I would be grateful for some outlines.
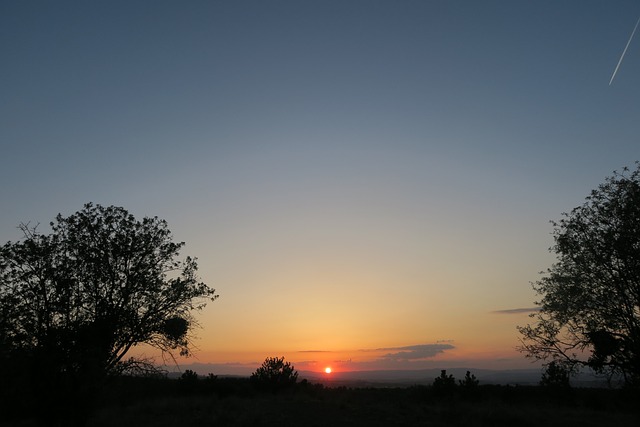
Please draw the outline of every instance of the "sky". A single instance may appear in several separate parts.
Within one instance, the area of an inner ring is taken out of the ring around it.
[[[183,254],[198,257],[200,277],[221,295],[199,315],[195,356],[179,364],[200,363],[216,373],[250,372],[268,356],[282,356],[302,370],[354,370],[468,367],[507,369],[533,366],[515,349],[519,344],[516,326],[526,324],[537,297],[530,286],[554,260],[551,221],[575,207],[611,173],[640,159],[640,39],[632,40],[612,83],[608,84],[640,14],[640,3],[631,0],[475,1],[452,0],[396,1],[27,1],[0,1],[0,242],[20,239],[19,222],[48,224],[57,214],[70,215],[88,202],[124,207],[139,218],[153,215],[167,220],[175,240],[187,242]]]

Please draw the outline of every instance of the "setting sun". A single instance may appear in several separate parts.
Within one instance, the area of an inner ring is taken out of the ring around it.
[[[333,370],[329,367],[326,367],[325,369],[325,373],[330,374],[332,371]]]

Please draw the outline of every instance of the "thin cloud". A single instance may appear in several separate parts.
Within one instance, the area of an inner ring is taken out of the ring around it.
[[[492,313],[497,314],[517,314],[528,313],[532,313],[540,311],[540,307],[533,307],[529,308],[517,308],[513,309],[497,310],[492,312]]]
[[[426,344],[401,347],[385,348],[376,349],[379,351],[389,351],[391,352],[380,357],[383,359],[397,361],[403,361],[420,360],[434,357],[439,354],[451,349],[455,348],[452,344],[444,343],[438,343],[434,344]]]
[[[330,353],[333,351],[323,350],[299,350],[298,353]]]

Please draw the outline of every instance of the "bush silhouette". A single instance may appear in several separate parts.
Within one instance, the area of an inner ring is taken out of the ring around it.
[[[570,371],[564,367],[560,363],[553,361],[547,365],[546,369],[543,373],[540,383],[541,386],[557,389],[568,389],[570,386]]]
[[[295,372],[294,366],[289,363],[284,361],[284,357],[268,357],[258,369],[251,375],[250,379],[258,388],[276,391],[292,387],[296,384],[298,376],[297,370]]]
[[[442,395],[449,395],[453,393],[456,387],[456,383],[455,379],[453,375],[447,375],[446,370],[441,370],[440,376],[435,378],[433,384],[433,388],[436,393]]]
[[[197,373],[191,370],[187,369],[183,374],[182,372],[180,379],[183,381],[193,383],[193,382],[197,382],[199,378]]]
[[[466,374],[464,380],[459,380],[459,385],[465,389],[469,390],[476,389],[479,385],[479,380],[474,376],[476,375],[471,374],[470,371],[466,371]]]
[[[436,388],[452,388],[456,385],[454,376],[452,375],[447,375],[446,370],[441,370],[441,372],[440,376],[434,379],[433,386]]]

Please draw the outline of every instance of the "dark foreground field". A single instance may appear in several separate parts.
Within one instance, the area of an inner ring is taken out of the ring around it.
[[[254,390],[245,379],[217,379],[207,382],[202,380],[173,389],[156,387],[153,396],[145,397],[129,386],[127,392],[121,390],[106,398],[105,404],[90,421],[90,426],[103,427],[120,426],[125,427],[190,425],[195,426],[533,426],[636,426],[640,418],[634,394],[620,390],[574,389],[570,390],[552,390],[535,387],[481,386],[475,390],[435,390],[431,387],[418,386],[405,388],[330,388],[312,384],[300,384],[296,389],[277,393]]]
[[[637,426],[640,416],[634,394],[621,390],[583,389],[556,390],[537,387],[481,386],[474,390],[465,390],[458,386],[453,390],[438,390],[428,386],[417,386],[404,388],[331,388],[309,383],[298,384],[295,388],[276,393],[254,389],[246,379],[221,378],[195,381],[122,379],[104,390],[102,398],[86,424],[93,427],[258,426],[540,426]],[[0,421],[0,425],[17,426],[29,426],[34,424],[28,416],[16,419]]]

